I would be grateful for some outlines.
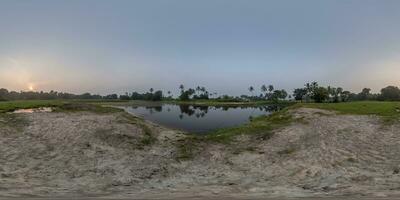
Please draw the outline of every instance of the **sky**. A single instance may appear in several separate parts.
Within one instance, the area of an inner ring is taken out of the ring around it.
[[[151,88],[177,93],[179,84],[183,84],[187,87],[204,86],[212,92],[235,95],[248,93],[249,85],[259,89],[262,84],[273,84],[276,88],[290,90],[303,86],[305,82],[317,81],[322,85],[338,86],[356,92],[367,86],[375,92],[388,85],[400,86],[400,1],[396,0],[213,0],[0,0],[0,87],[12,90],[53,90],[76,93],[90,92],[98,94],[121,93],[135,91],[143,92]]]

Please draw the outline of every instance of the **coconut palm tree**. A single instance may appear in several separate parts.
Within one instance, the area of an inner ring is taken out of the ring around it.
[[[305,86],[306,89],[308,94],[312,93],[311,92],[311,84],[310,83],[306,83]]]
[[[264,93],[266,98],[267,95],[266,93],[267,91],[268,90],[266,86],[267,85],[262,85],[261,88],[262,93]]]
[[[199,86],[198,85],[195,89],[196,91],[196,95],[198,91],[199,93],[201,91],[201,87]]]
[[[167,93],[170,99],[171,97],[172,99],[171,91],[168,91]]]
[[[252,86],[250,86],[248,90],[252,93],[252,96],[255,96],[253,95],[254,87]]]
[[[274,90],[274,86],[273,85],[269,85],[268,88],[268,90],[271,94]]]

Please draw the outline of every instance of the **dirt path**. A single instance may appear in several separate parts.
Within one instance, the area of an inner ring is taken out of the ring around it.
[[[87,112],[18,114],[10,120],[8,116],[0,115],[0,197],[80,197],[85,196],[121,198],[125,197],[146,198],[180,198],[190,197],[194,199],[198,197],[222,198],[239,197],[240,199],[266,197],[286,197],[367,196],[380,197],[400,195],[400,125],[383,126],[378,118],[369,116],[338,115],[328,111],[301,108],[291,112],[299,122],[277,131],[271,139],[263,141],[248,137],[241,137],[232,145],[212,144],[204,144],[192,160],[177,160],[178,146],[184,135],[152,124],[145,124],[151,131],[154,141],[148,141],[142,122],[125,117],[124,113],[96,114]]]

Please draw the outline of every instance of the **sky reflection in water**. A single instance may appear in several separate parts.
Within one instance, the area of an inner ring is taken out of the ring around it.
[[[190,132],[200,133],[204,133],[215,129],[236,126],[248,122],[251,118],[263,115],[268,115],[275,111],[281,109],[277,106],[258,106],[254,107],[244,106],[211,106],[177,105],[165,104],[158,106],[126,106],[122,107],[128,112],[141,117],[145,119],[167,127],[178,129]]]

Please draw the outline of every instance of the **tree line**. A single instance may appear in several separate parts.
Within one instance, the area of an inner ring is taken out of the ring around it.
[[[303,88],[298,88],[294,89],[293,96],[295,100],[305,102],[315,102],[319,103],[326,102],[331,102],[335,103],[339,102],[358,101],[367,101],[365,100],[374,101],[400,101],[400,89],[395,86],[388,86],[382,89],[381,89],[380,93],[371,93],[371,88],[363,88],[361,92],[357,93],[353,93],[344,89],[340,87],[335,88],[330,86],[326,87],[320,86],[316,81],[311,83],[306,83]]]
[[[284,89],[277,89],[272,85],[263,85],[257,90],[252,86],[248,87],[249,95],[245,94],[239,96],[219,95],[218,93],[208,91],[205,87],[199,86],[192,88],[186,88],[183,84],[179,85],[179,94],[175,99],[170,90],[165,95],[162,90],[155,90],[151,88],[146,92],[142,93],[136,92],[126,93],[122,95],[115,94],[103,95],[84,93],[79,95],[75,94],[53,91],[47,92],[23,91],[19,92],[13,91],[9,91],[3,88],[0,89],[0,101],[15,100],[41,100],[64,99],[93,99],[116,100],[143,100],[150,101],[173,100],[189,101],[192,100],[205,100],[212,99],[216,101],[227,102],[254,101],[268,101],[291,100],[306,102],[315,102],[319,103],[326,102],[337,102],[360,101],[370,100],[387,101],[400,101],[400,89],[395,86],[389,86],[381,89],[380,93],[371,93],[371,89],[365,87],[360,93],[353,93],[340,87],[333,87],[329,86],[325,87],[321,86],[316,82],[306,83],[303,87],[294,89],[293,94],[289,95]]]

